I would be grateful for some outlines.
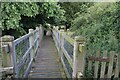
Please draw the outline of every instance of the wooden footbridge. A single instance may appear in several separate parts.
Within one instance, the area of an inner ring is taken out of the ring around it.
[[[54,45],[53,39],[52,38],[48,36],[49,37],[43,37],[43,39],[41,45],[40,51],[39,54],[37,54],[35,63],[33,63],[32,68],[29,75],[30,78],[65,78],[65,74],[63,69],[62,64],[58,56],[57,51]]]
[[[41,27],[37,27],[34,31],[33,29],[29,29],[29,33],[15,40],[14,41],[14,37],[12,36],[7,35],[2,37],[1,40],[2,46],[1,44],[2,52],[2,64],[0,70],[0,78],[4,79],[7,78],[59,78],[63,79],[70,78],[81,78],[79,79],[86,78],[118,78],[120,73],[118,60],[118,56],[115,51],[111,51],[109,52],[105,51],[101,52],[98,50],[95,52],[92,52],[91,50],[87,52],[85,49],[85,38],[81,36],[76,36],[74,39],[69,36],[68,35],[67,33],[62,30],[57,30],[55,27],[52,31],[52,36],[48,35],[49,36],[43,36],[44,32],[42,26],[39,26]],[[102,57],[101,55],[100,57],[100,53],[103,53]],[[96,54],[94,55],[92,55],[92,53]],[[109,54],[109,56],[106,55]]]

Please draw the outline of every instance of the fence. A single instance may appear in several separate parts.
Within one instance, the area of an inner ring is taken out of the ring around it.
[[[75,39],[71,38],[71,37],[66,35],[66,32],[65,32],[61,30],[60,31],[56,29],[53,29],[53,38],[57,49],[65,71],[67,78],[86,78],[85,74],[86,74],[86,71],[89,71],[87,74],[91,74],[90,73],[88,73],[93,70],[91,69],[94,68],[93,73],[93,78],[112,78],[112,77],[114,73],[114,78],[118,78],[119,73],[118,64],[118,56],[115,57],[114,55],[115,55],[113,51],[110,52],[110,54],[109,58],[105,55],[107,55],[106,51],[104,52],[103,57],[101,57],[99,56],[99,52],[97,52],[96,56],[86,56],[85,47],[85,39],[81,36],[76,36]],[[105,75],[106,71],[106,68],[108,68],[107,76],[105,76],[106,74]],[[94,63],[95,67],[93,67],[92,66],[92,61],[94,61]],[[100,76],[98,76],[98,71],[100,72]],[[101,62],[100,68],[99,66],[99,62]],[[90,78],[91,78],[91,75],[87,76]],[[106,66],[106,61],[107,63],[108,66]],[[115,66],[113,69],[113,65]],[[87,66],[88,70],[86,68]],[[91,54],[90,52],[89,54]],[[116,64],[113,64],[114,63]]]
[[[114,53],[116,52],[114,51],[107,52],[106,50],[102,52],[101,51],[102,55],[100,55],[100,51],[98,50],[96,51],[92,52],[94,51],[89,51],[89,54],[87,58],[88,60],[88,64],[85,65],[89,66],[85,69],[89,72],[89,75],[86,77],[93,78],[99,78],[97,77],[102,78],[118,78],[119,74],[118,63],[118,54]],[[92,70],[92,74],[91,72]],[[94,55],[91,55],[92,54]]]
[[[29,72],[31,67],[31,65],[37,53],[38,52],[39,52],[40,43],[42,39],[43,35],[43,31],[42,27],[38,28],[40,27],[36,27],[36,30],[30,29],[29,28],[29,33],[15,40],[14,41],[14,37],[12,36],[3,36],[2,39],[2,53],[3,51],[2,56],[3,62],[2,62],[3,64],[2,65],[3,69],[2,67],[2,72],[4,72],[3,76],[5,74],[12,74],[14,78],[24,78],[28,77]]]

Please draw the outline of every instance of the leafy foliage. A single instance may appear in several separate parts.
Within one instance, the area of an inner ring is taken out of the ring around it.
[[[79,2],[66,2],[64,3],[59,3],[64,10],[65,10],[65,14],[66,20],[64,23],[68,28],[72,25],[72,20],[77,17],[78,17],[79,14],[87,11],[85,10],[92,5],[93,5],[93,3]]]
[[[25,34],[25,31],[22,24],[20,23],[21,17],[21,15],[28,16],[33,17],[31,16],[36,16],[38,13],[38,6],[34,3],[12,3],[8,2],[10,3],[2,3],[1,5],[2,9],[1,13],[2,21],[2,29],[5,30],[15,29],[16,30],[20,32],[18,33],[22,35]]]
[[[111,50],[119,51],[120,50],[119,46],[120,48],[119,40],[120,42],[120,36],[119,38],[120,31],[119,33],[120,29],[120,25],[118,24],[119,20],[118,18],[120,15],[117,15],[120,13],[118,13],[120,8],[119,5],[119,3],[94,3],[94,5],[88,8],[87,11],[87,12],[80,13],[80,15],[73,20],[73,22],[72,29],[75,30],[76,33],[73,35],[82,35],[86,37],[86,41],[87,47],[93,47],[94,49],[98,49],[105,50],[105,49],[110,51]]]
[[[60,22],[65,20],[64,14],[65,12],[62,8],[61,10],[61,6],[58,4],[54,2],[55,3],[50,2],[48,3],[47,1],[46,3],[42,3],[42,6],[41,3],[37,3],[42,7],[40,7],[39,11],[40,10],[39,12],[43,15],[45,20],[44,21],[49,23],[58,25]]]
[[[2,10],[1,14],[2,18],[2,27],[3,25],[2,29],[5,29],[9,30],[10,28],[15,29],[20,29],[19,24],[19,20],[21,20],[21,15],[27,16],[31,16],[31,17],[36,15],[37,13],[38,15],[38,6],[37,5],[33,3],[28,3],[30,4],[26,3],[21,3],[23,4],[17,3],[2,3]]]
[[[33,28],[37,25],[39,24],[43,24],[47,23],[56,24],[54,23],[58,24],[62,21],[65,20],[64,14],[64,10],[62,9],[61,9],[60,5],[59,5],[56,3],[55,2],[53,3],[48,2],[44,3],[40,2],[42,3],[26,2],[17,3],[13,2],[3,2],[1,5],[2,13],[1,11],[2,25],[3,33],[6,34],[13,35],[19,37],[21,35],[25,34],[27,29],[29,28]],[[13,31],[17,31],[16,30],[19,32],[14,32],[17,34],[11,33],[9,32]]]

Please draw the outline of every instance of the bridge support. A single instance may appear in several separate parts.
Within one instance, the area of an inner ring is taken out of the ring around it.
[[[16,64],[16,60],[14,59],[17,59],[13,57],[15,57],[14,54],[14,47],[13,49],[14,45],[14,42],[13,44],[14,38],[14,37],[9,35],[5,35],[7,36],[3,36],[1,39],[2,44],[1,42],[2,46],[2,72],[5,72],[5,74],[13,74],[15,76],[14,72],[12,71],[16,71],[16,67],[14,64]],[[13,66],[14,68],[15,70],[13,70]]]
[[[84,46],[85,40],[82,36],[76,36],[75,39],[74,46],[73,59],[73,79],[79,78],[83,77],[84,72],[85,60]]]

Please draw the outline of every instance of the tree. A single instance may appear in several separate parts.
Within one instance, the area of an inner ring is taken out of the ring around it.
[[[64,10],[65,10],[65,14],[66,20],[64,23],[68,28],[71,27],[72,23],[73,18],[74,19],[80,14],[87,11],[86,10],[86,9],[91,6],[93,5],[93,3],[79,2],[67,2],[63,3],[61,2],[59,3]]]
[[[120,10],[119,3],[94,3],[94,5],[88,8],[87,8],[86,12],[83,12],[79,14],[79,16],[74,19],[73,22],[72,28],[75,32],[74,36],[75,35],[84,35],[82,36],[86,37],[86,43],[88,48],[93,47],[95,49],[106,50],[110,51],[111,50],[119,51],[120,49],[120,43],[119,45],[120,38],[118,37],[120,33],[118,32],[120,31],[119,18],[118,18],[120,15],[118,15],[119,13],[119,8]]]
[[[60,6],[56,3],[55,2],[53,3],[48,2],[44,3],[40,3],[28,2],[17,3],[13,2],[3,2],[1,5],[1,10],[2,8],[1,14],[2,22],[2,26],[3,34],[8,34],[18,37],[24,34],[26,34],[27,29],[29,28],[33,28],[39,24],[40,24],[40,23],[44,25],[45,23],[49,23],[51,21],[52,23],[50,24],[55,24],[55,23],[59,24],[62,20],[65,20],[64,15],[64,10],[60,8]],[[14,31],[16,33],[10,33]]]

